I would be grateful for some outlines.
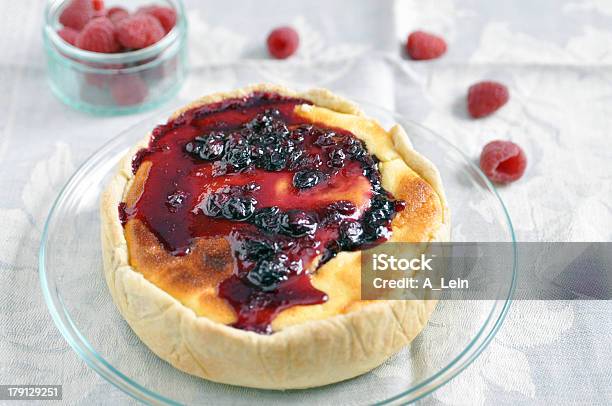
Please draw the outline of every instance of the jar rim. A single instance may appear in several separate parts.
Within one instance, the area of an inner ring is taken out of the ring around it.
[[[177,16],[177,21],[174,27],[159,41],[152,45],[142,49],[120,53],[111,53],[107,54],[89,51],[80,49],[68,43],[61,38],[57,32],[57,16],[66,0],[51,0],[47,2],[45,10],[45,24],[43,30],[43,34],[54,48],[66,57],[74,60],[80,62],[107,64],[123,64],[136,62],[148,59],[158,55],[183,38],[187,29],[183,3],[182,0],[165,0],[176,10]]]

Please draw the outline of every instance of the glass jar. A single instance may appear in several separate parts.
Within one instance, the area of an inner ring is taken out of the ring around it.
[[[43,32],[48,71],[48,82],[54,94],[67,105],[80,110],[96,114],[111,115],[127,114],[152,109],[167,101],[176,94],[185,78],[187,70],[187,26],[182,0],[153,0],[107,1],[107,8],[124,5],[131,13],[141,6],[156,5],[174,8],[177,14],[176,25],[158,42],[146,48],[127,52],[108,54],[86,51],[71,45],[63,40],[57,32],[62,26],[59,22],[59,15],[70,0],[50,0],[45,11],[45,24]]]

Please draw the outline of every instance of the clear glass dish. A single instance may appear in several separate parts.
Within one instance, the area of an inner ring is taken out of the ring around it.
[[[90,367],[115,386],[137,399],[152,404],[270,404],[274,403],[309,404],[402,404],[419,399],[446,383],[474,361],[487,345],[500,327],[510,305],[516,278],[516,251],[511,220],[495,189],[470,159],[439,135],[396,114],[375,106],[365,105],[366,112],[377,119],[387,128],[395,122],[403,125],[417,150],[433,161],[440,171],[451,209],[454,241],[484,241],[507,242],[513,246],[506,280],[502,281],[505,300],[471,301],[441,301],[423,332],[406,348],[377,369],[354,379],[320,388],[280,392],[250,389],[213,383],[182,373],[157,357],[143,345],[120,316],[112,301],[103,276],[99,230],[99,195],[116,169],[117,163],[129,148],[159,123],[165,122],[169,111],[147,119],[120,134],[105,145],[80,167],[62,190],[48,217],[40,246],[39,269],[43,293],[54,322],[68,342]]]
[[[146,48],[134,51],[110,54],[99,53],[82,50],[65,42],[56,32],[61,27],[59,16],[69,0],[50,0],[45,10],[45,23],[43,31],[44,44],[47,63],[47,79],[53,93],[64,103],[79,110],[102,115],[112,115],[129,114],[154,108],[167,101],[177,93],[185,78],[187,70],[187,25],[182,0],[132,0],[126,7],[131,12],[142,6],[155,4],[172,8],[177,11],[177,21],[175,27],[158,42]],[[117,0],[110,0],[105,3],[107,9],[126,4]]]

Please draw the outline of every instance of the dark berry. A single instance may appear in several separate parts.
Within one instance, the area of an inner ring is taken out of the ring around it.
[[[374,229],[378,226],[387,224],[391,221],[392,217],[395,213],[395,205],[393,201],[383,196],[379,195],[374,197],[372,200],[370,209],[366,213],[364,217],[364,223],[369,227]]]
[[[480,167],[488,178],[494,182],[499,183],[507,183],[515,181],[521,178],[525,171],[527,163],[527,159],[525,154],[521,147],[514,143],[509,141],[496,140],[489,143],[483,148],[480,159]]]
[[[254,140],[264,144],[262,145],[268,145],[272,142],[285,138],[289,135],[289,131],[285,123],[279,119],[280,115],[279,110],[267,110],[264,114],[260,115],[247,124],[247,129],[251,130]],[[270,136],[277,137],[275,138],[267,138]]]
[[[184,192],[178,191],[168,196],[167,199],[166,204],[169,209],[174,212],[183,205],[187,196]]]
[[[289,210],[283,217],[281,223],[281,230],[283,233],[293,237],[300,237],[314,234],[317,227],[317,221],[313,215],[301,210]]]
[[[383,225],[379,225],[374,227],[369,231],[367,238],[369,242],[374,242],[382,238],[386,239],[388,238],[390,234],[390,230],[388,226]]]
[[[241,190],[248,193],[256,191],[260,189],[262,187],[255,182],[249,182],[241,187]]]
[[[250,149],[245,145],[237,145],[232,148],[226,151],[224,156],[224,160],[227,164],[231,165],[235,170],[239,170],[247,168],[251,163],[251,156]]]
[[[277,289],[280,283],[288,279],[290,271],[286,264],[286,256],[281,254],[279,258],[266,259],[259,261],[255,267],[247,274],[246,278],[251,284],[265,292],[273,291]]]
[[[238,253],[239,259],[244,260],[259,261],[268,258],[272,256],[277,252],[278,248],[275,244],[269,241],[261,239],[251,238],[247,238],[242,241]]]
[[[294,170],[298,168],[301,164],[302,161],[304,157],[304,151],[300,149],[294,149],[290,154],[287,160],[287,166],[290,170]]]
[[[253,198],[249,197],[233,196],[224,202],[221,213],[223,217],[229,220],[238,221],[244,221],[253,215],[257,201]]]
[[[271,207],[261,208],[256,211],[253,217],[253,223],[259,228],[263,231],[272,234],[278,232],[281,226],[281,222],[283,218],[279,208],[276,205]]]
[[[267,127],[271,126],[274,120],[274,116],[278,116],[280,113],[276,110],[268,110],[262,114],[257,116],[246,125],[247,128],[255,132],[261,132]]]
[[[226,136],[225,134],[218,132],[214,132],[205,137],[204,135],[195,137],[194,141],[189,142],[185,146],[185,151],[190,154],[200,159],[209,161],[218,159],[223,154],[225,142],[224,140]]]
[[[263,155],[258,159],[257,166],[268,171],[279,171],[284,170],[286,166],[288,156],[284,154],[284,153],[277,149],[275,152],[265,151]]]
[[[346,152],[354,158],[359,158],[366,154],[366,150],[362,143],[360,142],[356,142],[349,145],[346,148]]]
[[[224,194],[218,194],[214,193],[208,195],[198,207],[201,209],[204,214],[210,217],[219,217],[221,214],[223,206],[228,199],[228,196]]]
[[[328,132],[320,135],[318,137],[315,141],[314,144],[318,146],[322,146],[322,147],[334,145],[335,141],[334,139],[335,135],[336,134],[332,132]]]
[[[340,224],[339,229],[339,243],[343,249],[353,249],[357,247],[365,241],[363,241],[364,231],[361,224],[357,220],[351,219],[346,219]]]
[[[295,173],[293,177],[293,184],[296,188],[301,189],[305,189],[314,187],[322,181],[325,175],[321,172],[316,170],[302,170]]]
[[[223,140],[223,135],[218,133],[214,133],[209,136],[203,144],[201,149],[199,153],[200,158],[206,160],[213,160],[217,159],[223,155],[225,142]]]
[[[291,131],[289,135],[289,139],[297,143],[302,143],[304,140],[306,135],[310,133],[311,132],[313,127],[309,125],[303,125],[296,128],[292,131]]]
[[[341,200],[328,205],[328,211],[334,211],[344,216],[349,216],[354,214],[356,210],[356,206],[352,202],[345,200]]]
[[[339,149],[335,149],[330,151],[329,156],[328,165],[332,167],[339,168],[343,167],[345,163],[346,155],[343,150]]]
[[[305,167],[310,168],[318,168],[322,166],[323,164],[321,157],[317,154],[312,154],[307,157],[302,161],[302,165]]]

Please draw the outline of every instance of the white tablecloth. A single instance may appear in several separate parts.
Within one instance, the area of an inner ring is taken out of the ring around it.
[[[611,241],[612,232],[612,0],[526,0],[518,1],[460,0],[260,1],[189,1],[191,75],[179,95],[168,104],[179,104],[215,90],[224,90],[254,82],[268,81],[303,87],[320,85],[352,98],[369,101],[396,110],[444,135],[476,160],[484,143],[497,138],[514,140],[525,148],[530,162],[524,179],[500,190],[514,221],[519,241]],[[51,321],[40,293],[37,271],[37,250],[44,219],[56,194],[76,166],[104,142],[147,114],[112,118],[93,117],[62,106],[46,86],[41,34],[43,1],[0,1],[0,30],[0,334],[0,384],[63,383],[66,404],[127,403],[134,402],[90,370],[67,345]],[[464,373],[420,402],[427,404],[505,404],[612,403],[612,301],[552,302],[521,301],[514,303],[504,325],[485,352]],[[475,121],[466,117],[464,99],[468,85],[481,79],[496,79],[510,86],[511,102],[491,118]],[[432,62],[407,61],[399,48],[407,33],[419,27],[442,33],[450,45],[446,57]],[[296,58],[283,62],[267,60],[264,43],[271,27],[289,23],[299,30],[302,42]]]

